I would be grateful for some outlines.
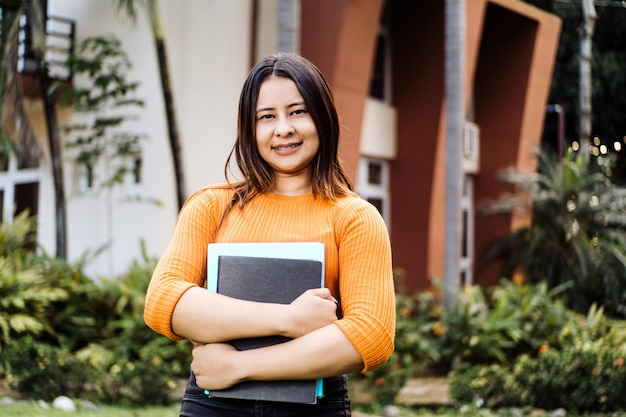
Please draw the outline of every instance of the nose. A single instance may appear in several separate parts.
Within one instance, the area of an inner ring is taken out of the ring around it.
[[[279,137],[287,137],[294,133],[295,130],[293,126],[286,117],[278,117],[277,122],[275,130],[275,135]]]

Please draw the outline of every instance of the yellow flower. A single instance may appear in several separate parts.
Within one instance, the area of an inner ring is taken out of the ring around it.
[[[444,333],[445,333],[446,329],[439,321],[438,321],[433,324],[432,332],[433,331],[434,336],[439,336]]]
[[[525,278],[524,274],[521,268],[517,267],[515,271],[512,280],[515,285],[520,286],[524,284]]]
[[[464,294],[467,295],[471,295],[474,291],[476,287],[471,285],[464,285],[463,290]]]

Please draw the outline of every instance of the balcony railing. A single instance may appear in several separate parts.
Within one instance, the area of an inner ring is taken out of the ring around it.
[[[73,77],[73,73],[71,68],[68,64],[68,59],[74,50],[75,42],[75,21],[66,18],[54,16],[48,16],[46,20],[46,32],[45,55],[43,58],[47,72],[49,78],[61,81],[71,82]],[[20,24],[19,46],[18,53],[18,70],[21,74],[28,75],[33,75],[40,71],[42,62],[33,49],[29,23],[26,15],[23,15]]]

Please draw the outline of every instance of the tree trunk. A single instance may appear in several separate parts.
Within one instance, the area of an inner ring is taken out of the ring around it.
[[[171,151],[174,170],[178,208],[182,207],[186,199],[186,195],[184,173],[182,159],[182,149],[178,133],[177,123],[175,113],[175,108],[168,68],[168,61],[161,20],[157,1],[151,0],[147,3],[147,7],[150,19],[157,53],[159,70],[167,122],[169,142]]]
[[[48,137],[54,185],[55,216],[56,220],[56,257],[67,260],[66,216],[66,206],[64,186],[63,164],[60,140],[58,132],[58,125],[57,121],[55,100],[53,96],[49,94],[50,82],[47,69],[45,66],[40,69],[40,77]]]
[[[462,164],[462,145],[465,117],[465,28],[466,10],[465,0],[446,0],[445,5],[445,89],[446,111],[446,199],[445,222],[444,273],[444,287],[443,300],[444,308],[449,311],[454,308],[455,298],[460,282],[460,264],[462,228],[461,206],[463,173],[461,168]]]
[[[587,161],[589,157],[592,131],[592,106],[591,102],[592,88],[591,66],[592,54],[592,40],[595,27],[596,17],[596,12],[594,4],[594,0],[582,0],[583,12],[583,23],[580,32],[580,131],[580,135],[582,155]]]
[[[178,133],[174,107],[174,103],[171,89],[171,85],[167,68],[167,59],[165,45],[163,39],[155,39],[156,48],[158,56],[161,81],[167,121],[169,142],[172,155],[172,159],[175,176],[176,190],[178,207],[180,210],[186,199],[184,173],[182,161],[182,150]]]

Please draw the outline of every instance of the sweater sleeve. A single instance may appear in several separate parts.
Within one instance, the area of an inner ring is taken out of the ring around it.
[[[144,311],[144,319],[147,325],[155,331],[172,339],[183,339],[172,332],[171,320],[174,309],[181,296],[191,287],[203,285],[206,278],[206,255],[208,243],[213,239],[221,214],[218,207],[215,194],[206,189],[202,189],[190,196],[180,212],[174,232],[169,244],[154,271],[146,295],[146,303]]]
[[[368,203],[362,201],[354,206],[342,211],[343,214],[339,220],[337,242],[339,254],[339,288],[343,317],[336,323],[360,354],[365,364],[363,373],[375,369],[383,364],[390,356],[394,349],[395,321],[395,298],[390,241],[386,225],[377,210]]]

